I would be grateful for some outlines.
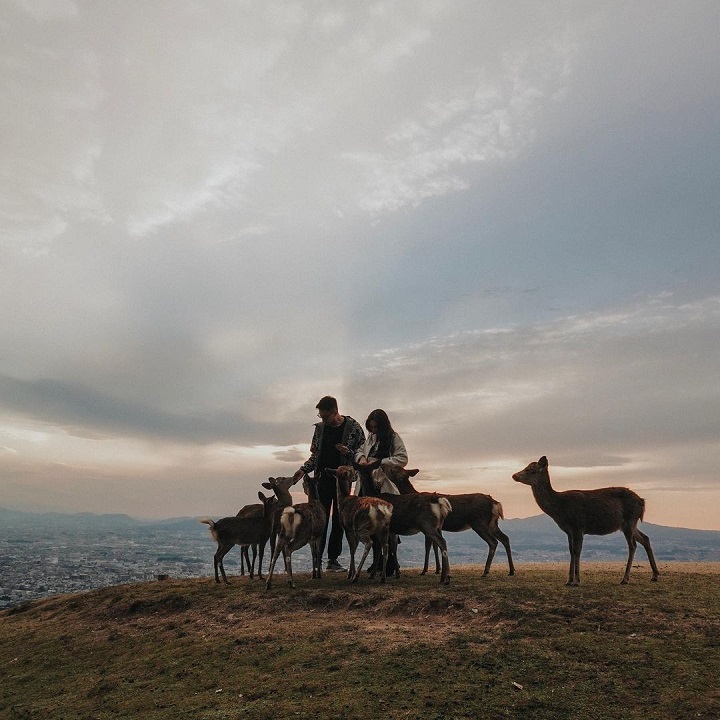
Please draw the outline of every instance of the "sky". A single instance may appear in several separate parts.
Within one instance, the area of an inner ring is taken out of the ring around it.
[[[402,0],[394,2],[191,0],[1,0],[0,20],[0,507],[26,511],[125,513],[141,518],[232,514],[256,498],[266,477],[292,474],[307,457],[319,397],[334,395],[342,413],[363,422],[371,410],[384,407],[405,442],[420,490],[488,493],[502,503],[506,519],[539,514],[529,488],[513,482],[510,475],[546,454],[556,490],[628,485],[646,499],[646,522],[720,531],[720,43],[720,3],[704,2]]]

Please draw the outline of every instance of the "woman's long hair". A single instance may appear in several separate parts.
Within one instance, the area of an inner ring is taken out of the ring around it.
[[[375,457],[382,459],[391,456],[392,440],[395,433],[388,416],[384,410],[380,409],[375,409],[369,415],[365,424],[366,429],[371,432],[369,426],[372,421],[376,422],[377,428],[376,436],[378,440]]]
[[[376,434],[379,438],[383,439],[391,437],[394,433],[390,420],[386,412],[381,409],[376,409],[371,412],[366,420],[365,425],[366,430],[370,431],[369,425],[373,420],[377,426],[377,430]]]

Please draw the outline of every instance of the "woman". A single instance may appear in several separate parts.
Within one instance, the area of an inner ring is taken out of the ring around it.
[[[393,428],[386,412],[380,408],[371,412],[366,420],[365,425],[368,435],[362,448],[356,453],[355,460],[360,467],[370,466],[371,468],[389,466],[405,467],[408,461],[407,452],[403,440]],[[388,480],[383,486],[382,491],[398,494],[397,487]],[[355,495],[362,494],[359,481],[355,485]],[[392,487],[386,487],[387,483]]]

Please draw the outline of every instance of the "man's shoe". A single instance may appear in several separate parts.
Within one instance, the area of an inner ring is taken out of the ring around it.
[[[347,570],[341,566],[337,560],[328,560],[326,567],[326,571],[335,572],[344,572]]]

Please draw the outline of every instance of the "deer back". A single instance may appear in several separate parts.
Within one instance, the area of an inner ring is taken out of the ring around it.
[[[456,532],[476,527],[486,527],[497,523],[498,519],[502,519],[503,513],[501,504],[488,495],[479,493],[445,495],[452,505],[452,511],[447,515],[442,528],[451,532]]]

